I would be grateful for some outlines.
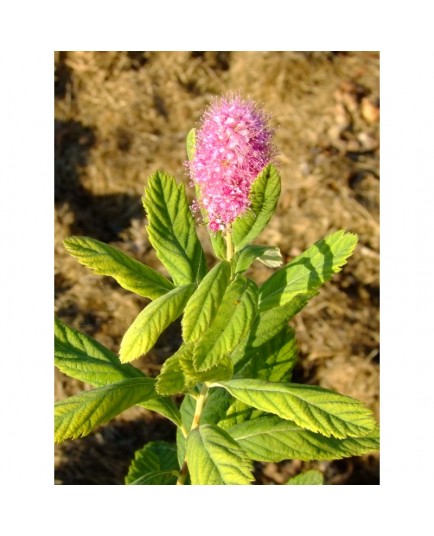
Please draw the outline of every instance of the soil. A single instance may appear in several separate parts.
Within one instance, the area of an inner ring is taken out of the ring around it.
[[[165,274],[147,239],[141,198],[148,176],[160,168],[187,184],[189,180],[184,166],[186,133],[198,122],[204,108],[214,96],[231,91],[256,100],[272,116],[282,181],[282,192],[276,214],[257,242],[280,246],[285,263],[328,233],[342,228],[360,235],[357,249],[341,273],[337,274],[294,320],[300,356],[294,380],[333,389],[364,401],[379,419],[379,54],[375,52],[133,52],[55,52],[55,303],[56,315],[69,325],[92,336],[117,353],[125,331],[148,301],[123,290],[111,278],[92,275],[64,251],[61,240],[72,235],[85,235],[111,244]],[[169,421],[150,411],[134,407],[87,437],[55,446],[55,484],[122,484],[134,451],[150,440],[174,440],[175,428]],[[326,484],[379,484],[379,454],[375,454],[332,462],[304,463],[297,461],[256,465],[256,485],[280,484],[306,468],[319,468],[324,474]],[[133,364],[155,377],[164,361],[180,344],[179,322],[169,327],[149,354]],[[55,371],[55,399],[61,399],[90,387]],[[259,283],[270,275],[270,270],[256,262],[248,275]],[[204,229],[199,230],[210,267],[214,260]]]

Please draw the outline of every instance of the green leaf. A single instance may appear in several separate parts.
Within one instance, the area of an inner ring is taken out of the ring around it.
[[[221,388],[209,391],[204,408],[201,414],[199,424],[217,424],[226,412],[228,406],[233,399],[229,393]],[[184,398],[181,404],[180,409],[182,424],[186,430],[190,430],[192,423],[196,402],[192,395],[187,394]],[[186,443],[186,439],[178,426],[177,431],[177,444],[179,465],[182,465],[185,457]]]
[[[171,395],[188,391],[191,387],[192,383],[186,376],[181,365],[181,359],[186,355],[192,354],[193,349],[191,345],[182,345],[174,355],[166,359],[156,380],[156,388],[157,392],[163,395]]]
[[[205,405],[201,414],[199,424],[217,424],[226,411],[230,402],[233,398],[228,392],[222,389],[215,389],[208,392]],[[186,429],[190,429],[191,427],[196,404],[196,400],[191,394],[187,394],[181,404],[180,408],[180,412],[183,424]],[[197,387],[193,392],[198,391]]]
[[[120,359],[122,363],[129,362],[147,353],[154,345],[163,331],[181,315],[188,300],[196,287],[193,285],[187,285],[176,288],[147,305],[143,311],[138,315],[123,337],[120,349]]]
[[[155,379],[143,377],[126,379],[116,383],[72,396],[55,404],[55,442],[61,442],[67,439],[73,439],[88,435],[94,428],[107,422],[129,407],[153,397],[157,394],[154,389]]]
[[[257,288],[255,284],[243,276],[237,276],[227,289],[216,314],[214,321],[200,341],[198,342],[193,355],[193,363],[197,371],[203,371],[216,365],[226,356],[232,352],[238,343],[247,333],[256,314],[257,300]]]
[[[379,432],[377,428],[365,436],[359,437],[349,437],[342,439],[324,436],[301,428],[292,422],[272,415],[266,415],[251,420],[247,420],[231,427],[226,430],[241,446],[252,460],[266,462],[279,462],[284,460],[295,459],[304,461],[323,460],[334,460],[354,456],[358,456],[372,452],[377,451],[379,447]]]
[[[260,173],[253,184],[250,195],[251,205],[248,211],[242,216],[236,219],[233,225],[233,241],[236,251],[240,250],[251,242],[259,235],[269,222],[276,208],[281,189],[279,173],[273,165],[269,163]]]
[[[237,367],[236,378],[248,378],[266,380],[270,382],[275,382],[290,381],[291,377],[291,373],[297,361],[297,348],[294,329],[285,324],[279,333],[257,346],[250,345],[250,341],[246,344],[241,362],[246,361],[244,366]],[[252,340],[255,340],[253,333]]]
[[[225,413],[229,405],[233,398],[228,392],[222,389],[209,390],[205,406],[202,412],[199,424],[217,424]]]
[[[293,369],[297,361],[297,348],[294,329],[285,325],[283,330],[260,346],[252,349],[251,354],[250,377],[273,382],[289,381]]]
[[[288,480],[287,485],[324,485],[324,479],[323,475],[320,471],[314,470],[309,470],[296,476]]]
[[[233,375],[233,364],[229,356],[224,356],[218,363],[207,369],[202,371],[197,371],[193,365],[192,359],[181,359],[180,364],[187,381],[194,385],[198,383],[210,382],[230,379]]]
[[[252,328],[248,345],[252,348],[260,347],[279,334],[287,325],[289,320],[293,318],[307,303],[313,296],[317,294],[316,290],[311,292],[294,296],[292,300],[279,307],[260,312],[257,316],[254,324]]]
[[[179,410],[171,398],[163,396],[157,396],[141,403],[137,404],[145,409],[153,411],[158,413],[162,415],[170,420],[177,426],[181,426],[181,419],[180,415]]]
[[[147,444],[141,449],[135,452],[134,459],[130,465],[128,473],[125,479],[125,483],[129,485],[170,485],[176,484],[179,467],[177,460],[176,446],[164,441],[155,441]]]
[[[279,248],[277,247],[267,247],[257,258],[257,260],[266,266],[270,268],[276,268],[280,267],[283,263],[283,258]],[[264,248],[264,246],[250,246],[253,248],[258,247]]]
[[[193,160],[195,154],[196,136],[196,129],[192,128],[189,132],[187,136],[186,143],[186,148],[188,160],[191,161]]]
[[[144,204],[149,223],[147,229],[150,242],[156,251],[157,255],[172,277],[176,285],[185,285],[199,282],[206,273],[206,259],[196,233],[194,220],[188,202],[184,185],[176,183],[174,179],[165,173],[158,171],[151,176],[145,189]]]
[[[195,384],[210,381],[228,380],[233,376],[233,366],[232,362],[228,356],[224,357],[218,364],[204,371],[198,372],[194,367],[192,362],[193,348],[192,344],[182,345],[177,352],[166,360],[157,379],[156,389],[159,394],[169,395],[188,392]]]
[[[257,245],[249,245],[245,247],[234,256],[235,270],[235,274],[242,273],[248,269],[255,260],[258,260],[268,267],[273,268],[277,268],[281,266],[283,262],[281,253],[278,247],[274,247]]]
[[[192,485],[245,485],[254,480],[252,473],[253,467],[252,463],[238,444],[224,431],[213,425],[202,425],[190,432],[187,441],[186,454]]]
[[[195,342],[202,336],[212,323],[215,317],[222,300],[227,287],[230,281],[231,273],[231,268],[229,263],[225,262],[220,262],[206,275],[188,302],[185,309],[182,322],[182,328],[183,338],[185,342]]]
[[[291,373],[297,361],[297,350],[294,330],[286,325],[285,325],[281,331],[275,336],[257,347],[251,346],[249,342],[245,345],[242,356],[238,360],[236,368],[235,378],[248,378],[259,379],[274,382],[290,381],[291,377]],[[255,418],[263,413],[259,410],[255,409],[240,401],[232,398],[225,415],[218,422],[219,426],[225,429],[249,419]]]
[[[255,349],[262,347],[287,328],[288,322],[291,319],[304,307],[311,298],[317,294],[317,290],[311,292],[294,296],[292,300],[279,307],[260,312],[257,314],[247,338],[241,339],[231,356],[235,366],[235,374],[238,376],[241,369],[245,366],[245,362],[250,356]]]
[[[229,406],[226,411],[225,415],[222,415],[216,424],[223,429],[227,430],[236,425],[257,417],[256,414],[261,415],[264,413],[256,409],[255,409],[240,401],[231,397]]]
[[[141,371],[128,364],[121,364],[118,357],[108,349],[91,337],[68,326],[58,319],[55,319],[55,365],[65,374],[73,378],[87,383],[93,386],[99,387],[130,378],[145,376]],[[171,420],[174,424],[179,425],[181,420],[178,408],[171,399],[160,396],[138,404],[146,409],[158,412]]]
[[[228,392],[223,389],[214,389],[208,393],[205,405],[201,414],[199,424],[217,424],[219,420],[223,417],[230,403],[233,398]],[[196,405],[196,401],[193,396],[186,394],[179,409],[183,426],[186,430],[190,430]],[[183,463],[185,457],[186,439],[178,426],[176,437],[176,442],[178,450],[178,458],[180,467]]]
[[[236,378],[249,378],[265,380],[271,382],[280,382],[284,381],[289,382],[291,378],[291,373],[297,361],[297,349],[294,330],[286,325],[281,332],[257,348],[247,345],[245,351],[247,362],[236,374]],[[232,399],[226,413],[218,423],[224,429],[249,419],[255,418],[263,413],[259,410],[255,409],[236,399]]]
[[[195,410],[196,401],[192,395],[186,394],[180,406],[180,412],[182,424],[184,430],[190,430]],[[180,468],[183,465],[186,453],[186,438],[180,427],[178,427],[176,433],[176,441],[178,457],[178,461]]]
[[[276,414],[282,418],[293,421],[302,428],[319,433],[327,437],[334,436],[339,438],[363,436],[372,431],[376,425],[371,411],[359,401],[323,388],[316,386],[291,383],[272,383],[261,380],[251,379],[235,379],[224,382],[216,382],[210,386],[219,386],[225,388],[233,396],[246,404],[266,412]]]
[[[59,320],[55,318],[55,364],[60,371],[69,376],[97,387],[102,386],[128,378],[137,377],[144,377],[143,373],[129,364],[122,365],[115,354],[92,338],[69,327]]]
[[[227,261],[227,253],[226,244],[225,240],[221,231],[214,232],[209,229],[208,225],[208,215],[206,210],[202,206],[200,202],[201,196],[201,190],[199,185],[195,184],[194,186],[197,200],[199,201],[199,206],[202,219],[205,224],[207,228],[211,244],[213,248],[215,256],[219,259],[223,261]]]
[[[339,272],[355,248],[358,239],[357,235],[340,230],[317,242],[307,250],[287,265],[279,270],[261,285],[259,292],[259,311],[266,311],[290,302],[298,295],[317,291],[320,286],[331,278],[333,274]]]
[[[118,283],[122,287],[137,294],[151,299],[155,299],[163,295],[175,287],[172,283],[156,271],[128,256],[116,248],[91,238],[77,236],[64,239],[65,249],[83,265],[91,269],[95,274],[113,277]]]
[[[221,231],[214,232],[208,229],[210,240],[215,254],[218,259],[223,260],[227,260],[227,253],[226,244],[225,240]]]
[[[171,485],[176,484],[179,472],[174,470],[168,470],[164,471],[151,471],[143,475],[136,480],[126,484],[139,485]]]

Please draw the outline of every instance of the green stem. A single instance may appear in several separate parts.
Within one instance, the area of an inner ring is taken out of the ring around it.
[[[226,232],[225,235],[227,250],[226,255],[228,263],[229,261],[230,263],[234,254],[234,248],[232,238],[232,231],[231,226],[229,223],[226,228]]]
[[[186,460],[185,459],[179,475],[176,485],[184,485],[185,481],[186,478],[188,473],[188,469]]]
[[[190,432],[199,426],[200,419],[203,409],[208,392],[209,388],[204,383],[196,400],[196,405],[191,427]],[[187,476],[188,472],[188,467],[185,459],[183,465],[180,471],[180,474],[177,481],[177,485],[183,485]]]
[[[198,397],[196,401],[196,406],[190,431],[191,431],[198,427],[200,419],[209,388],[204,384],[203,384],[200,392]]]

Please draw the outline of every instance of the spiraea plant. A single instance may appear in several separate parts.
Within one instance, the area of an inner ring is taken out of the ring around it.
[[[55,364],[62,372],[95,387],[55,403],[55,441],[84,437],[134,404],[161,414],[177,426],[176,444],[154,440],[137,451],[125,479],[125,484],[182,484],[205,485],[253,483],[253,462],[278,462],[284,460],[330,460],[365,454],[379,449],[379,430],[371,411],[359,401],[319,386],[292,383],[291,375],[297,360],[296,335],[289,322],[345,263],[357,244],[357,235],[340,229],[320,240],[284,267],[278,246],[251,244],[267,225],[276,208],[280,192],[280,177],[275,165],[276,153],[269,118],[254,102],[233,94],[215,100],[203,115],[199,130],[193,129],[187,137],[188,170],[197,196],[191,210],[184,185],[160,170],[148,179],[144,195],[148,237],[170,279],[113,247],[88,237],[70,237],[63,243],[70,254],[96,274],[113,277],[123,288],[151,300],[126,331],[120,346],[119,356],[92,338],[55,320]],[[166,359],[157,377],[148,377],[130,363],[151,351],[162,332],[181,316],[182,343],[173,355]],[[196,232],[196,220],[207,228],[217,260],[210,270]],[[270,277],[260,286],[244,274],[256,260],[270,267]],[[322,475],[311,471],[288,483],[295,484],[322,484]]]

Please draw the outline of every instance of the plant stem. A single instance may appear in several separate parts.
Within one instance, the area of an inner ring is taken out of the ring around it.
[[[199,426],[200,419],[208,392],[209,388],[204,383],[196,400],[196,405],[191,427],[190,432]],[[185,481],[186,477],[188,473],[188,468],[186,459],[185,459],[182,467],[176,484],[179,485],[183,485]]]
[[[208,391],[208,387],[204,384],[203,384],[200,392],[196,402],[196,406],[190,431],[191,431],[198,427],[205,400],[207,396]]]
[[[229,223],[226,228],[226,231],[225,236],[227,249],[226,254],[227,260],[229,263],[232,259],[234,252],[234,250],[232,238],[232,231],[231,226]]]
[[[179,475],[176,485],[183,485],[185,481],[186,477],[188,473],[188,469],[186,460],[185,459]]]

